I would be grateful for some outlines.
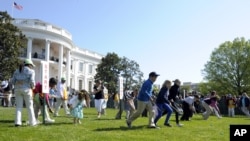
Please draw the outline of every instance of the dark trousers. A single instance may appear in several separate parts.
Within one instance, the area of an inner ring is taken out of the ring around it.
[[[189,120],[189,118],[192,114],[192,110],[191,112],[189,104],[184,101],[182,105],[183,110],[183,114],[181,118],[181,120]]]

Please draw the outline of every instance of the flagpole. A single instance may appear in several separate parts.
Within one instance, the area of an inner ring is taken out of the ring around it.
[[[14,5],[13,7],[14,1],[12,1],[12,6],[11,4],[12,10],[11,16],[13,19],[13,9]]]

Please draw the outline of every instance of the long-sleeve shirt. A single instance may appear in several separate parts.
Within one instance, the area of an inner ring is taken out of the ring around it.
[[[156,102],[157,104],[168,103],[169,105],[168,94],[169,96],[169,91],[167,87],[162,87],[160,90],[160,91],[157,97]]]
[[[151,95],[152,97],[153,86],[153,82],[149,79],[145,81],[142,86],[137,98],[138,100],[146,102],[150,101]]]
[[[34,70],[33,70],[26,66],[25,65],[23,69],[20,73],[19,69],[18,69],[14,72],[12,80],[12,84],[14,85],[15,89],[19,89],[24,90],[30,89],[32,88],[33,89],[35,85],[35,74]]]
[[[65,91],[66,91],[63,83],[58,83],[57,87],[56,98],[60,98],[67,99],[67,97]]]

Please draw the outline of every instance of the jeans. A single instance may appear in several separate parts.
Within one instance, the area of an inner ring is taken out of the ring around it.
[[[161,117],[162,115],[162,113],[165,109],[167,112],[167,114],[164,124],[168,124],[169,122],[169,120],[173,111],[170,105],[166,103],[160,103],[155,105],[157,105],[157,110],[158,112],[154,120],[155,125]]]

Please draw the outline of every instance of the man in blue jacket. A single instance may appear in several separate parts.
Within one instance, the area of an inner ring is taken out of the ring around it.
[[[153,84],[156,80],[159,75],[155,72],[151,72],[149,75],[149,76],[148,80],[145,81],[142,86],[137,98],[137,111],[130,116],[126,121],[128,127],[131,128],[131,126],[132,122],[138,118],[141,115],[145,108],[149,111],[149,128],[157,128],[154,122],[155,111],[154,111],[152,103],[153,101],[152,93],[153,89]]]

